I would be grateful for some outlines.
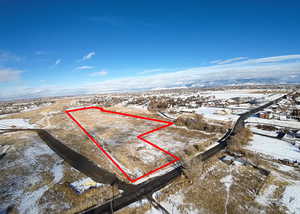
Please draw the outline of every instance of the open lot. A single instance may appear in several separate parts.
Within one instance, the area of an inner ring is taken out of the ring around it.
[[[46,130],[70,148],[91,160],[100,167],[118,176],[122,181],[130,183],[126,177],[65,112],[67,110],[90,106],[99,106],[111,111],[137,115],[164,121],[172,121],[174,124],[143,136],[144,139],[177,156],[185,162],[212,147],[234,123],[239,116],[234,109],[250,109],[263,104],[283,93],[267,93],[263,90],[242,90],[230,91],[230,96],[225,96],[226,91],[210,91],[174,90],[145,92],[140,94],[119,94],[88,96],[54,99],[51,104],[18,113],[2,115],[0,121],[1,128],[40,128]],[[230,160],[230,156],[224,150],[206,162],[194,162],[186,167],[184,176],[178,178],[171,184],[155,193],[154,198],[171,213],[251,213],[261,211],[267,213],[293,213],[298,211],[298,194],[292,189],[298,189],[300,180],[299,169],[292,165],[282,163],[277,159],[299,160],[299,153],[296,146],[282,139],[275,139],[278,133],[261,129],[248,122],[251,131],[272,136],[268,137],[254,134],[238,149],[247,156],[228,162],[221,160],[224,155]],[[1,168],[1,210],[12,204],[16,210],[25,213],[39,213],[45,211],[49,213],[73,213],[103,203],[113,196],[123,192],[106,184],[96,183],[69,165],[52,151],[34,132],[12,133],[0,134],[0,149],[5,155],[0,158]],[[160,127],[166,123],[101,112],[96,108],[82,111],[75,111],[71,113],[76,119],[126,173],[134,179],[171,161],[172,157],[138,138],[141,134]],[[120,213],[158,213],[161,212],[150,205],[145,198],[117,212]],[[276,131],[283,124],[294,129],[300,124],[295,120],[284,121],[258,118],[256,122],[264,124],[275,124]],[[149,175],[136,182],[138,184],[165,173],[175,166],[169,166]],[[272,173],[268,176],[263,174],[249,163],[264,168]],[[166,102],[166,107],[151,105],[156,98],[155,103]],[[261,99],[258,104],[250,102],[257,98]],[[239,96],[242,100],[235,101],[231,99]]]

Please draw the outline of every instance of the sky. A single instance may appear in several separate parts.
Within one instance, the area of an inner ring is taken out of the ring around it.
[[[83,94],[171,87],[200,86],[229,83],[242,79],[257,81],[261,78],[272,83],[300,83],[300,1],[279,1],[275,0],[203,1],[166,1],[138,1],[54,0],[0,0],[0,99],[5,99]]]

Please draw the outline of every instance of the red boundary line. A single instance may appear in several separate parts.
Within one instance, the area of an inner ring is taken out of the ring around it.
[[[158,146],[143,138],[143,136],[147,135],[154,132],[172,125],[175,123],[159,120],[157,119],[139,116],[125,113],[110,111],[100,107],[94,106],[90,106],[92,107],[87,107],[75,109],[67,110],[65,112],[80,128],[88,137],[112,162],[123,174],[129,181],[133,183],[140,179],[149,175],[173,163],[181,159],[178,158],[178,157],[167,151]],[[89,109],[97,109],[103,112],[108,113],[137,118],[139,119],[143,119],[158,122],[165,123],[167,124],[157,128],[141,134],[137,136],[137,138],[154,147],[174,158],[175,159],[171,161],[147,173],[135,179],[130,178],[128,174],[124,171],[114,159],[104,150],[96,139],[88,133],[88,131],[73,117],[70,112],[72,112],[84,110],[88,110]]]

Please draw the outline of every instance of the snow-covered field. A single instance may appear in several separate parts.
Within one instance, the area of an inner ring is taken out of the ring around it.
[[[246,148],[250,150],[264,154],[270,156],[275,159],[287,159],[300,161],[300,150],[296,147],[291,144],[281,140],[262,136],[254,134],[253,137],[252,141],[250,143]]]
[[[279,187],[275,184],[270,184],[260,195],[256,197],[255,201],[262,205],[267,206],[271,206],[272,204],[276,204],[287,208],[286,213],[292,214],[296,214],[300,213],[300,181],[298,180],[293,180],[289,178],[283,177],[283,176],[276,173],[273,174],[277,174],[276,179],[283,182],[287,182],[288,184],[284,189],[282,193],[282,197],[278,198],[276,198],[276,191],[277,191]]]
[[[266,119],[255,117],[251,117],[247,119],[246,122],[252,123],[263,124],[267,124],[275,126],[280,126],[292,128],[296,129],[300,129],[300,122],[296,121],[283,121],[272,119]]]
[[[2,162],[1,167],[2,175],[0,176],[1,184],[1,189],[6,192],[7,196],[5,200],[0,203],[0,210],[5,208],[13,202],[15,203],[17,209],[21,213],[31,213],[29,214],[41,213],[42,209],[38,202],[42,198],[46,191],[50,189],[55,184],[59,182],[64,176],[62,160],[39,138],[31,135],[22,135],[24,136],[19,136],[19,141],[25,141],[27,146],[21,149],[16,149],[14,145],[12,145]],[[52,178],[49,183],[44,181],[43,176],[44,173],[49,173]],[[7,173],[10,172],[23,172],[21,177],[16,173]]]
[[[197,210],[192,208],[192,206],[191,205],[189,209],[187,208],[182,208],[182,207],[185,203],[184,202],[184,195],[180,192],[175,193],[177,194],[171,195],[166,199],[159,203],[171,213],[177,214],[184,213],[194,214],[198,214],[200,212]],[[162,212],[161,210],[155,209],[154,207],[145,213],[148,214],[161,214]],[[186,204],[186,205],[190,205],[188,204]]]
[[[0,120],[0,129],[18,128],[35,128],[36,126],[32,124],[29,123],[29,120],[23,119],[4,119]]]
[[[232,121],[238,119],[238,115],[229,114],[223,115],[219,113],[217,113],[221,110],[220,108],[208,107],[200,107],[196,109],[195,108],[195,112],[199,114],[201,114],[206,118],[216,120],[228,121]]]
[[[275,131],[270,131],[259,129],[255,127],[250,127],[250,130],[253,132],[261,134],[268,135],[274,137],[275,137],[279,134]]]
[[[252,90],[224,90],[220,91],[215,91],[203,93],[203,92],[199,94],[201,95],[214,96],[218,99],[228,99],[236,97],[247,97],[260,98],[265,96],[264,94],[258,93],[250,93],[254,91]]]
[[[277,187],[274,185],[269,185],[268,188],[266,188],[264,192],[257,197],[256,198],[255,200],[259,203],[263,205],[268,206],[271,202],[273,197],[273,193],[274,193]]]
[[[285,191],[284,191],[282,200],[284,204],[288,209],[289,213],[296,213],[294,214],[300,213],[300,182],[298,181],[293,184],[286,187]]]

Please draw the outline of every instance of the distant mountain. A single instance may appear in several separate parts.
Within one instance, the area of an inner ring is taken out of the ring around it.
[[[263,85],[284,84],[300,84],[300,78],[291,78],[287,79],[283,78],[282,79],[274,78],[242,78],[238,79],[232,79],[212,80],[207,81],[205,80],[198,80],[188,81],[187,83],[183,83],[179,85],[178,84],[170,85],[163,88],[172,88],[181,87],[185,88],[196,87],[217,87],[222,86],[243,85]],[[144,90],[147,89],[154,89],[152,88],[144,88]]]

